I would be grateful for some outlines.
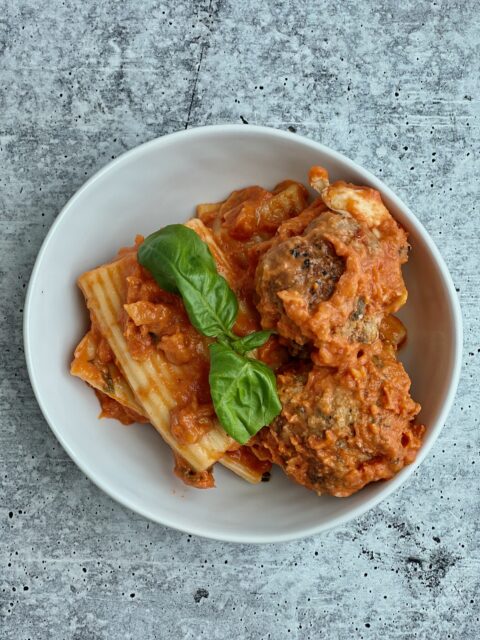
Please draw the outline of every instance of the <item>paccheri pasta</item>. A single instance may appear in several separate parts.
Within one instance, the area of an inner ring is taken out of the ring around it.
[[[224,202],[198,205],[196,218],[186,222],[187,234],[174,226],[120,251],[114,261],[82,274],[78,280],[90,312],[92,326],[75,351],[70,371],[95,389],[102,407],[102,416],[115,418],[124,423],[150,422],[175,453],[175,473],[186,483],[202,489],[214,486],[212,470],[217,461],[249,482],[259,482],[276,462],[294,480],[320,493],[347,496],[372,481],[388,478],[414,459],[423,437],[424,427],[413,422],[420,408],[409,396],[410,379],[396,358],[396,350],[406,337],[405,327],[393,315],[405,302],[407,294],[400,267],[407,259],[407,237],[374,190],[338,182],[330,184],[326,170],[315,166],[310,172],[310,185],[321,194],[311,202],[307,188],[296,182],[286,180],[270,191],[255,186],[235,191]],[[176,246],[192,241],[191,248]]]

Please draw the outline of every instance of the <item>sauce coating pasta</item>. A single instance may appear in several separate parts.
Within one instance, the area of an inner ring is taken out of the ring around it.
[[[406,301],[407,293],[401,270],[408,257],[407,235],[386,209],[377,191],[341,182],[330,183],[326,170],[315,166],[310,172],[310,185],[320,193],[312,202],[305,186],[287,179],[271,191],[255,186],[235,191],[223,202],[198,205],[196,219],[186,223],[208,244],[219,273],[225,277],[237,297],[240,309],[233,331],[239,337],[265,328],[275,332],[254,355],[274,370],[283,411],[244,446],[230,440],[218,455],[231,470],[245,469],[259,480],[274,463],[282,467],[291,479],[321,494],[348,496],[371,482],[389,478],[415,459],[426,428],[413,422],[421,407],[409,397],[410,380],[395,354],[406,338],[405,326],[393,315]],[[179,446],[194,446],[219,428],[209,388],[209,344],[214,340],[199,333],[191,324],[181,297],[161,289],[148,271],[138,263],[136,251],[144,239],[138,235],[135,246],[118,252],[122,263],[121,292],[122,307],[117,320],[131,359],[140,364],[149,362],[153,354],[161,354],[170,396],[168,433]],[[132,391],[110,345],[93,317],[92,330],[76,350],[71,371],[96,388],[103,414],[125,423],[148,420],[148,412],[142,409],[148,389]],[[195,468],[175,448],[175,474],[192,487],[209,488],[215,485],[211,469]]]

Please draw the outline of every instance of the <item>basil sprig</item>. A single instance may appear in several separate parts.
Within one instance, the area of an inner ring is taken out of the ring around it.
[[[138,260],[152,275],[162,289],[181,295],[189,318],[193,326],[204,335],[217,338],[218,342],[210,344],[210,368],[209,381],[212,399],[216,414],[224,430],[239,443],[244,444],[264,426],[282,411],[276,388],[276,381],[273,371],[263,363],[246,356],[247,353],[263,345],[272,333],[268,331],[259,331],[243,337],[236,336],[232,331],[238,312],[238,302],[235,295],[224,278],[218,274],[215,263],[209,248],[194,231],[183,225],[176,224],[168,226],[147,237],[138,250]]]

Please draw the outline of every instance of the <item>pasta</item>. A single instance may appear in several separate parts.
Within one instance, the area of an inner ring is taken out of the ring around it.
[[[217,425],[198,443],[193,444],[187,449],[178,444],[169,434],[169,413],[175,402],[168,391],[176,381],[170,372],[172,367],[157,351],[148,363],[138,364],[129,356],[115,319],[121,311],[122,301],[122,283],[129,258],[123,258],[82,275],[79,282],[94,320],[94,326],[79,343],[71,367],[71,374],[79,377],[101,393],[107,395],[129,412],[122,411],[118,407],[114,408],[114,417],[123,421],[151,422],[171,447],[197,471],[202,471],[217,461],[248,482],[259,483],[269,466],[245,452],[239,456],[238,449],[229,453],[228,447],[238,447]],[[197,218],[186,223],[209,247],[214,257],[219,271],[231,283],[234,277],[232,269],[208,228]],[[108,337],[107,342],[113,351],[113,358],[107,356],[107,363],[102,363],[98,356],[98,351],[104,337]],[[146,400],[142,395],[142,385],[153,388],[152,379],[155,379],[157,392]],[[125,370],[129,372],[128,381],[115,361]],[[103,394],[99,400],[104,405]],[[113,411],[110,406],[107,415]]]
[[[101,393],[100,400],[103,406],[103,393],[120,405],[113,410],[117,412],[112,415],[112,407],[109,405],[107,416],[114,417],[125,423],[136,422],[149,422],[149,419],[120,370],[107,354],[106,358],[107,362],[103,362],[100,354],[102,337],[98,330],[90,329],[82,339],[75,351],[74,358],[71,367],[71,373],[82,380]],[[241,447],[234,451],[228,451],[218,460],[221,464],[243,479],[251,483],[258,483],[271,466],[262,462],[249,452],[247,447]]]
[[[99,349],[102,339],[98,331],[90,329],[81,341],[75,350],[74,359],[71,365],[71,374],[80,378],[95,389],[110,397],[123,406],[135,412],[141,417],[144,409],[136,399],[130,387],[116,364],[107,355],[107,362],[102,361]]]
[[[152,353],[149,358],[142,362],[137,362],[130,354],[122,331],[117,320],[122,312],[125,301],[123,294],[127,256],[109,264],[83,274],[79,279],[79,285],[83,292],[89,309],[99,327],[102,334],[107,340],[124,375],[135,395],[140,401],[152,424],[172,449],[178,453],[197,471],[202,471],[213,465],[234,442],[227,435],[219,426],[215,425],[195,444],[179,444],[168,429],[170,410],[176,405],[172,395],[172,388],[176,385],[175,370],[162,354],[158,351]]]

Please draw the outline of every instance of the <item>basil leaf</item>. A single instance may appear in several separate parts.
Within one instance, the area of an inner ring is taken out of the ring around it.
[[[161,288],[181,295],[190,320],[197,330],[209,337],[215,337],[223,334],[234,338],[231,330],[238,314],[238,303],[235,295],[224,278],[217,273],[215,262],[208,247],[193,230],[180,224],[175,224],[166,227],[147,237],[138,250],[138,260],[152,275]]]
[[[281,411],[281,406],[277,393],[275,375],[269,367],[259,361],[248,358],[239,354],[224,344],[214,343],[209,346],[211,361],[209,379],[211,394],[216,414],[224,430],[240,444],[244,444],[264,426],[270,423]]]
[[[232,348],[236,351],[242,355],[259,347],[264,345],[272,334],[272,331],[259,331],[247,335],[232,342]]]
[[[248,358],[244,354],[264,344],[271,335],[271,331],[260,331],[241,338],[234,335],[232,331],[238,312],[238,302],[227,282],[217,272],[215,263],[208,247],[194,231],[182,225],[170,225],[148,237],[138,249],[138,262],[148,269],[160,287],[170,292],[180,294],[192,325],[204,335],[217,338],[218,342],[209,346],[211,358],[209,380],[212,399],[217,416],[223,428],[232,438],[243,444],[281,412],[281,406],[277,393],[275,376],[272,370],[261,362]]]

